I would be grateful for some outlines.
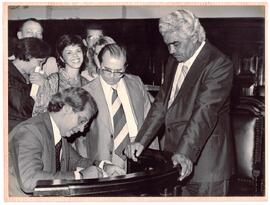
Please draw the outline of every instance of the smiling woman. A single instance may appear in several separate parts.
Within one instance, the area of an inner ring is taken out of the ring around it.
[[[59,72],[51,74],[40,87],[38,92],[33,111],[33,116],[41,113],[46,112],[49,101],[52,95],[64,89],[71,87],[80,87],[84,85],[88,82],[85,78],[80,75],[80,69],[84,66],[83,64],[85,53],[84,46],[81,37],[77,35],[62,35],[59,39],[56,47],[57,61],[59,68]]]

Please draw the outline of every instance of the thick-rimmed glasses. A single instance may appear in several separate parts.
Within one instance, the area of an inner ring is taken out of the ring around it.
[[[100,69],[105,75],[112,75],[116,77],[122,77],[125,73],[125,71],[127,66],[124,67],[126,68],[120,69],[113,69],[102,66]]]

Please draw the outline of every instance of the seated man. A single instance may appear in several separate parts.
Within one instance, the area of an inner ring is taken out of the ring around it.
[[[53,95],[48,107],[48,111],[25,121],[16,126],[9,135],[9,195],[14,196],[23,195],[32,193],[38,180],[69,179],[81,179],[102,177],[102,171],[99,167],[92,166],[93,161],[82,157],[75,151],[67,141],[67,138],[73,134],[84,130],[85,126],[89,121],[97,112],[97,107],[95,101],[88,92],[81,88],[77,88],[72,87]]]

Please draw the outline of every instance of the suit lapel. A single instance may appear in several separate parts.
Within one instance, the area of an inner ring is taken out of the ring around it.
[[[209,58],[207,54],[209,49],[208,43],[206,43],[197,57],[190,68],[188,73],[185,78],[181,87],[175,99],[178,99],[182,97],[180,96],[185,96],[189,91],[196,83],[197,82],[199,77],[205,68],[205,66],[208,62],[208,58]],[[173,105],[177,100],[173,100],[175,101],[171,104]]]
[[[102,88],[102,87],[99,76],[93,81],[92,81],[93,83],[90,87],[94,89],[94,90],[91,91],[91,95],[92,93],[94,98],[95,99],[99,109],[98,114],[100,118],[108,128],[112,134],[113,132],[113,130],[110,118],[110,115],[104,92]]]
[[[137,93],[134,89],[136,85],[134,80],[132,80],[127,76],[126,75],[123,79],[123,81],[127,91],[127,95],[129,99],[129,104],[130,102],[132,112],[134,117],[135,117],[135,122],[138,128],[138,118],[139,120],[138,114],[140,114],[136,112],[136,110],[140,110],[137,106],[140,104],[135,102],[142,99],[138,99],[137,94]],[[131,96],[130,94],[131,92]]]
[[[168,68],[172,68],[167,71],[170,73],[168,73],[166,78],[168,83],[165,88],[166,91],[167,89],[166,104],[166,108],[170,97],[170,96],[173,85],[174,77],[176,73],[177,68],[179,63],[176,59],[172,57],[171,65],[168,65]]]
[[[43,132],[45,136],[48,136],[49,146],[48,145],[49,153],[53,153],[50,156],[50,160],[52,163],[52,170],[54,170],[54,172],[56,168],[55,165],[55,157],[56,159],[55,152],[55,148],[54,139],[53,130],[50,118],[49,113],[43,113],[45,114],[40,114],[42,115],[45,126],[43,127],[42,125],[41,130],[41,132]]]

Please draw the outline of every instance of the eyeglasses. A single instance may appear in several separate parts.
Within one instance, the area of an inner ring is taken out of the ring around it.
[[[101,67],[100,70],[106,75],[114,75],[116,77],[122,77],[125,73],[125,72],[127,65],[124,65],[126,66],[122,69],[112,69],[105,67]]]

